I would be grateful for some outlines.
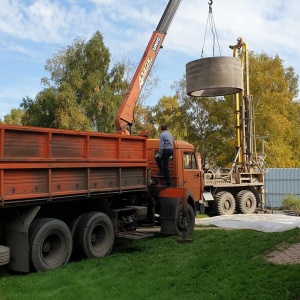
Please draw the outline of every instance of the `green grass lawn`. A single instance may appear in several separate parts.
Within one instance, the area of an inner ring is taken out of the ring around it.
[[[90,299],[138,299],[201,299],[240,299],[270,299],[274,300],[287,299],[295,300],[300,298],[300,265],[275,265],[265,261],[263,254],[272,250],[274,246],[282,242],[295,243],[300,241],[300,229],[277,233],[266,233],[248,230],[195,230],[192,237],[193,244],[177,244],[177,237],[165,237],[158,235],[150,239],[137,241],[117,240],[112,255],[105,258],[71,263],[64,267],[54,271],[43,273],[33,273],[25,275],[9,274],[3,268],[0,274],[0,300],[17,299],[27,300],[54,299]]]

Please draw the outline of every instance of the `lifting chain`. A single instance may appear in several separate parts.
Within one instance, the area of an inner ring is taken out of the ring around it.
[[[212,11],[212,7],[213,1],[211,0],[208,2],[209,8],[209,10],[207,22],[205,32],[203,45],[201,53],[201,59],[203,56],[204,46],[205,42],[207,29],[208,23],[209,23],[213,38],[213,56],[216,56],[214,55],[215,49],[215,45],[216,41],[217,41],[219,49],[220,55],[222,57],[221,52],[217,35],[217,33],[215,25]]]

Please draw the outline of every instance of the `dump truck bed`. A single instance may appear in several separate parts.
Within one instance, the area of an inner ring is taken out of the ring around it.
[[[147,160],[146,139],[142,137],[111,134],[93,133],[19,126],[0,125],[0,207],[14,203],[25,203],[29,201],[40,200],[52,201],[66,197],[90,196],[95,194],[118,193],[135,190],[147,190]]]

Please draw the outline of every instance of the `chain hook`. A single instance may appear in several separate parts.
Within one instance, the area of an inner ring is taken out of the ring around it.
[[[213,0],[211,0],[208,2],[209,6],[209,13],[212,13],[212,7],[211,7],[213,3]]]

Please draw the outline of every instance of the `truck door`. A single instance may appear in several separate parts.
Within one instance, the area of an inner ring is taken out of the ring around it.
[[[201,185],[200,167],[198,165],[196,161],[195,153],[192,151],[184,151],[183,154],[183,186],[188,189],[188,190],[193,196],[195,201],[200,199]]]

